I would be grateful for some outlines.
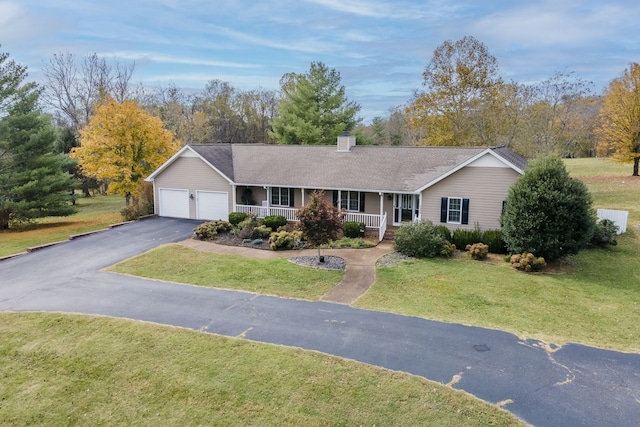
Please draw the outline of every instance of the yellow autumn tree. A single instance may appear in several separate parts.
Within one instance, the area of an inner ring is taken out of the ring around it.
[[[175,141],[171,132],[163,128],[161,120],[147,113],[133,100],[119,103],[109,98],[97,108],[87,124],[80,132],[80,146],[71,151],[70,156],[77,159],[83,171],[88,175],[109,183],[107,192],[124,196],[128,206],[131,201],[136,206],[143,190],[141,185],[144,179],[179,149],[179,144]]]
[[[600,111],[600,123],[596,130],[600,150],[606,152],[613,152],[614,157],[622,163],[633,163],[633,176],[639,176],[640,150],[640,64],[633,63],[623,73],[621,77],[612,81],[605,93],[602,107]]]
[[[407,117],[407,127],[411,130],[421,130],[424,137],[419,144],[426,145],[455,146],[493,144],[495,139],[489,122],[486,118],[492,99],[503,84],[498,74],[497,60],[483,43],[471,36],[466,36],[455,42],[448,40],[436,48],[432,58],[423,72],[425,91],[417,91],[413,101],[405,110]]]

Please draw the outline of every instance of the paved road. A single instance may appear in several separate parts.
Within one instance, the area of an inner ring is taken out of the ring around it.
[[[535,426],[638,426],[640,422],[640,354],[625,354],[573,344],[554,349],[536,341],[524,341],[509,333],[351,308],[340,304],[301,301],[139,279],[98,271],[103,268],[163,243],[179,241],[190,236],[195,222],[159,218],[139,222],[82,238],[0,263],[0,311],[62,311],[123,317],[179,326],[229,336],[242,336],[252,340],[311,349],[422,376],[466,391],[491,403],[503,402],[506,409]]]

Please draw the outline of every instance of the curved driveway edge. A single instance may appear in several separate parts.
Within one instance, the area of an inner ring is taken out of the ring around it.
[[[0,311],[53,311],[115,316],[189,328],[228,336],[319,351],[421,376],[464,390],[490,403],[498,404],[534,426],[636,426],[640,416],[640,354],[628,354],[571,344],[558,348],[537,341],[525,340],[504,332],[359,309],[340,304],[285,299],[239,292],[153,281],[98,271],[103,268],[164,243],[181,241],[189,237],[196,222],[159,218],[124,226],[2,262],[0,266]]]

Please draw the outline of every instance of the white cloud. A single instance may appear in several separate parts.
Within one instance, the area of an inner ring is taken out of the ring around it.
[[[436,19],[444,15],[454,13],[462,7],[446,0],[414,1],[381,1],[359,0],[305,0],[306,2],[316,4],[335,11],[364,17],[394,19],[403,19],[418,20],[427,18]]]
[[[284,50],[312,53],[320,53],[334,50],[337,48],[335,45],[323,42],[316,39],[310,38],[294,40],[290,40],[285,42],[276,41],[268,39],[263,36],[256,36],[241,32],[225,27],[217,27],[219,32],[228,36],[236,40],[245,42],[256,45]]]
[[[582,8],[569,2],[561,3],[540,2],[532,5],[517,6],[494,13],[476,21],[472,26],[475,33],[487,36],[508,45],[517,45],[525,47],[556,46],[566,44],[584,44],[591,40],[600,39],[612,30],[611,22],[624,22],[626,13],[621,7],[604,5],[589,9]]]
[[[198,58],[190,58],[156,54],[152,53],[119,51],[114,52],[105,52],[97,54],[102,57],[109,57],[127,60],[142,61],[148,61],[162,63],[190,65],[201,65],[215,67],[238,68],[260,68],[262,65],[222,61],[210,60]]]
[[[23,8],[23,6],[17,2],[7,1],[0,1],[0,41],[5,43],[9,42],[20,43],[44,33],[57,24],[54,22],[49,22],[45,19],[29,12]]]

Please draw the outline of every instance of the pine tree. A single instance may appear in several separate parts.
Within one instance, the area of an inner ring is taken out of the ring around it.
[[[344,132],[353,130],[360,120],[356,116],[361,107],[356,103],[347,100],[344,86],[340,84],[340,74],[334,69],[330,69],[321,62],[314,62],[307,73],[303,75],[289,74],[284,77],[281,82],[283,98],[278,107],[279,115],[270,122],[273,130],[269,135],[279,144],[311,144],[328,145],[335,144],[336,138]]]
[[[22,84],[26,74],[26,69],[7,59],[8,54],[0,54],[0,229],[6,229],[12,224],[20,223],[47,216],[63,216],[73,214],[76,210],[70,203],[75,182],[70,172],[74,163],[67,155],[55,153],[57,135],[48,116],[44,115],[37,107],[39,92],[34,84]]]

